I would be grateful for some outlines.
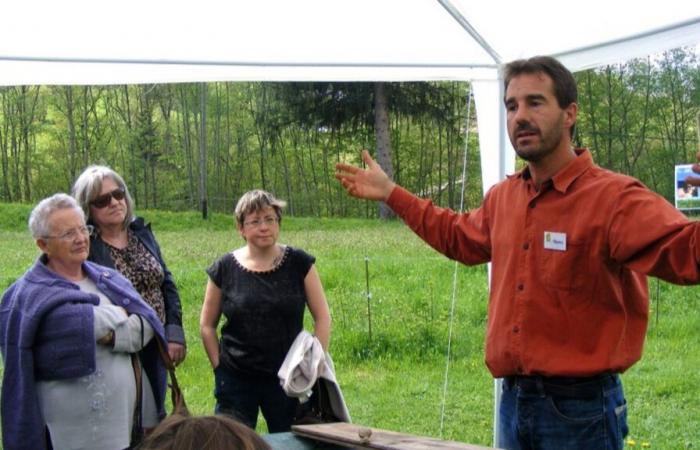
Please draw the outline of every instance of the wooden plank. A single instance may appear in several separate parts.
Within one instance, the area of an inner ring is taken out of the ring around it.
[[[362,449],[393,450],[432,450],[436,449],[455,450],[484,450],[488,448],[454,441],[448,441],[427,437],[418,436],[345,423],[327,423],[329,424],[299,425],[292,426],[292,432],[300,436],[330,443]]]

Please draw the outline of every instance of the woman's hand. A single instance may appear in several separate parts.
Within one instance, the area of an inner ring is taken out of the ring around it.
[[[114,345],[115,335],[114,330],[109,330],[107,334],[100,338],[96,341],[98,345],[99,344],[104,346],[113,347]]]
[[[185,359],[186,353],[186,347],[183,345],[178,343],[170,342],[168,345],[168,354],[173,363],[177,366]]]

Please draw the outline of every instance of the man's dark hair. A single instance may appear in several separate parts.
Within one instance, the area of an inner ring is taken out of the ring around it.
[[[555,58],[547,56],[537,56],[527,59],[515,60],[506,64],[503,69],[504,91],[507,91],[508,85],[512,79],[523,74],[531,74],[544,73],[553,81],[554,93],[560,108],[564,109],[572,103],[576,103],[578,94],[575,78],[571,72]],[[571,138],[574,139],[575,123],[570,129]]]

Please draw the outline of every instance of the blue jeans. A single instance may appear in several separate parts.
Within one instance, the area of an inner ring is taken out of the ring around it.
[[[626,404],[620,379],[617,375],[608,374],[593,378],[589,381],[569,378],[517,377],[504,379],[501,403],[499,410],[499,446],[508,450],[618,450],[623,448],[624,439],[628,432]]]
[[[253,429],[257,426],[258,410],[262,411],[270,433],[290,431],[298,400],[286,396],[276,376],[252,376],[234,372],[219,365],[214,371],[215,380],[216,414],[226,414],[234,417]]]

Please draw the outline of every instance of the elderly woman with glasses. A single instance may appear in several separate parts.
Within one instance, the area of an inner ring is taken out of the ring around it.
[[[186,353],[186,343],[183,329],[180,297],[172,276],[166,265],[157,242],[149,226],[142,218],[133,216],[133,201],[122,177],[110,168],[96,165],[88,167],[76,180],[72,192],[88,218],[88,223],[95,226],[95,232],[91,236],[91,242],[89,260],[117,270],[130,280],[138,292],[153,308],[164,325],[168,342],[167,349],[169,356],[176,365],[184,360]]]
[[[164,330],[157,316],[123,276],[114,270],[86,261],[90,247],[89,234],[92,226],[86,225],[83,211],[74,199],[66,194],[57,194],[39,202],[30,215],[29,228],[42,254],[34,265],[6,290],[0,304],[0,344],[4,365],[1,401],[3,449],[91,449],[120,450],[129,447],[137,400],[135,375],[131,354],[142,351],[145,346],[165,345]],[[164,412],[164,388],[142,390],[144,410],[159,418]],[[153,386],[164,386],[165,369],[159,360],[144,360],[144,377],[155,381]]]
[[[277,374],[294,340],[303,328],[304,309],[308,305],[314,324],[314,331],[324,349],[328,349],[330,334],[330,314],[319,275],[315,267],[315,258],[302,250],[278,243],[281,219],[281,210],[286,204],[267,192],[255,189],[243,195],[235,208],[235,221],[239,233],[245,241],[245,245],[222,256],[207,270],[209,277],[200,318],[200,329],[203,343],[214,371],[215,382],[216,412],[232,415],[252,428],[256,428],[258,409],[262,410],[269,432],[284,432],[290,429],[298,400],[286,396],[280,385]],[[225,318],[220,341],[217,335],[217,327],[222,314]]]

